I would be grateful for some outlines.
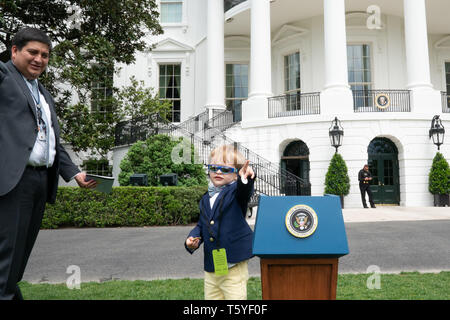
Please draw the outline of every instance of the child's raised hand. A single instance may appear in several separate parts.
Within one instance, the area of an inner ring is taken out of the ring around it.
[[[186,245],[189,249],[194,250],[198,248],[199,247],[200,237],[188,237],[186,240]]]
[[[240,178],[241,176],[241,180],[247,180],[249,176],[250,177],[252,178],[250,179],[254,179],[255,175],[253,170],[250,166],[249,168],[249,160],[246,160],[245,164],[244,165],[240,170],[239,173]]]

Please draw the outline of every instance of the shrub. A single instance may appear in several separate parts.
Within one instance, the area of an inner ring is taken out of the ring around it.
[[[450,193],[450,170],[449,165],[447,161],[442,154],[438,152],[435,156],[433,160],[432,166],[429,173],[429,191],[433,194],[440,194],[442,195]]]
[[[181,186],[207,185],[206,174],[202,164],[185,164],[187,163],[176,164],[172,161],[171,156],[172,150],[183,140],[179,139],[172,139],[168,136],[164,135],[156,135],[151,137],[144,141],[139,141],[131,146],[127,154],[120,164],[121,172],[119,175],[119,182],[121,186],[125,186],[129,185],[129,179],[132,174],[137,173],[147,173],[149,185],[154,186],[161,185],[159,181],[159,176],[164,174],[175,173],[178,175],[178,184]],[[191,148],[191,159],[193,159],[194,151],[193,145]]]
[[[348,174],[348,170],[345,162],[341,155],[336,152],[331,160],[326,176],[325,183],[325,193],[327,194],[340,195],[338,196],[348,195],[350,188],[350,180]]]
[[[76,227],[109,227],[126,226],[130,227],[176,225],[183,225],[198,221],[199,212],[198,204],[202,196],[208,188],[201,186],[190,187],[115,187],[109,195],[101,192],[73,187],[59,187],[56,203],[52,205],[47,204],[41,228]]]

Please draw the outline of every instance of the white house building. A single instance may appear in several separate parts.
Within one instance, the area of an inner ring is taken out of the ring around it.
[[[433,198],[428,189],[428,174],[437,149],[429,135],[432,120],[437,114],[448,134],[450,130],[450,101],[447,95],[450,90],[450,2],[445,0],[170,0],[158,0],[164,34],[159,36],[149,36],[148,41],[155,45],[153,50],[139,54],[134,65],[124,66],[115,79],[117,85],[130,85],[129,78],[133,76],[159,91],[160,96],[173,101],[172,123],[194,134],[204,129],[192,125],[196,120],[215,117],[209,124],[219,123],[222,134],[271,163],[271,167],[290,172],[308,183],[307,194],[323,196],[326,171],[335,150],[330,143],[329,130],[335,117],[341,122],[344,134],[342,145],[337,149],[347,163],[351,184],[350,193],[345,199],[345,207],[361,207],[361,200],[357,177],[364,164],[369,163],[374,179],[372,187],[376,203],[405,206],[432,206]],[[118,176],[120,162],[129,146],[125,143],[117,146],[113,153],[113,175]],[[450,161],[450,140],[447,136],[439,151]]]

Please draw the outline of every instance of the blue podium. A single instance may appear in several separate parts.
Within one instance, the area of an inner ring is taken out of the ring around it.
[[[261,258],[261,278],[263,299],[289,300],[294,299],[336,299],[336,292],[339,257],[343,256],[349,253],[348,245],[339,196],[326,195],[317,197],[303,196],[295,196],[273,197],[261,196],[259,200],[254,233],[253,254]]]

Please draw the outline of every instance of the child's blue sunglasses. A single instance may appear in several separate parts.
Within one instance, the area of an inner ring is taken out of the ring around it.
[[[212,165],[207,165],[209,171],[214,172],[216,172],[220,170],[223,174],[237,173],[239,171],[235,168],[226,166]]]

